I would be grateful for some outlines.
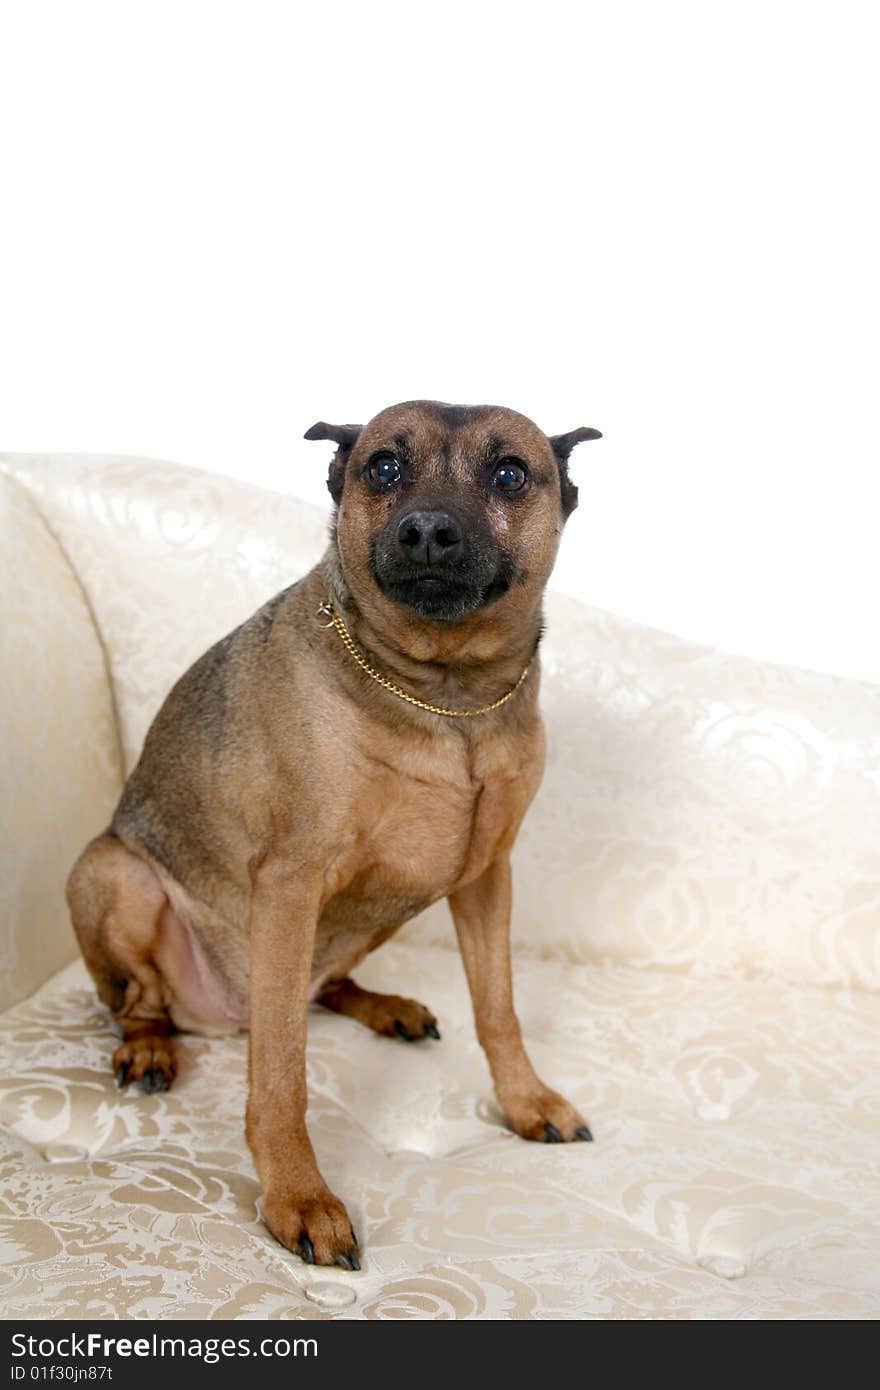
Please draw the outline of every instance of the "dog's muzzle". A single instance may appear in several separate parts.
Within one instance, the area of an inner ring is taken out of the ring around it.
[[[371,569],[375,582],[385,595],[424,617],[437,621],[453,621],[499,598],[509,587],[514,570],[512,558],[499,546],[485,522],[458,515],[449,507],[422,507],[409,510],[390,519],[374,540],[371,550]]]

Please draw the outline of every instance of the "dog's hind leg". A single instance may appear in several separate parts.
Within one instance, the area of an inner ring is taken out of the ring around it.
[[[152,868],[112,835],[101,835],[87,846],[72,870],[66,889],[73,925],[85,960],[103,1002],[111,1009],[123,1031],[123,1041],[113,1055],[112,1066],[119,1085],[138,1081],[146,1092],[168,1089],[177,1073],[164,981],[156,963],[164,914],[172,912],[166,894]]]
[[[419,1040],[425,1037],[440,1038],[436,1019],[429,1009],[416,1001],[395,995],[388,995],[363,989],[352,979],[347,977],[329,983],[317,997],[317,1002],[329,1010],[350,1016],[369,1028],[384,1036],[398,1036],[410,1042]]]

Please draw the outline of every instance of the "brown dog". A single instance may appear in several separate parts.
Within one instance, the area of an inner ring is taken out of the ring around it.
[[[542,597],[564,524],[578,497],[566,464],[573,445],[600,435],[585,427],[550,439],[530,420],[508,409],[411,402],[386,409],[364,427],[315,425],[305,437],[336,442],[328,484],[336,505],[331,542],[321,563],[204,654],[177,682],[157,714],[108,830],[88,845],[69,877],[68,902],[85,961],[124,1034],[112,1060],[119,1084],[138,1080],[146,1091],[166,1089],[176,1075],[172,1028],[211,1032],[250,1030],[247,1135],[264,1191],[264,1220],[280,1242],[312,1262],[358,1268],[357,1242],[345,1210],[318,1172],[306,1124],[306,1007],[311,998],[388,1036],[439,1037],[434,1016],[419,1002],[364,991],[349,976],[360,960],[432,901],[448,897],[472,997],[476,1026],[507,1121],[523,1138],[556,1142],[591,1138],[582,1116],[537,1077],[525,1052],[512,998],[509,940],[511,846],[543,772],[544,738],[537,705]]]

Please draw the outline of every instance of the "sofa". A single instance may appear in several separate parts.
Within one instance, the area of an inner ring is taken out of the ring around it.
[[[880,687],[745,659],[636,624],[550,592],[541,694],[549,745],[546,777],[516,844],[513,942],[517,1008],[535,1068],[589,1117],[594,1144],[527,1144],[506,1130],[479,1046],[447,906],[439,903],[369,958],[356,974],[363,985],[420,998],[438,1014],[443,1040],[409,1047],[312,1005],[308,1046],[309,1128],[324,1177],[346,1203],[363,1246],[363,1272],[308,1267],[277,1244],[259,1221],[259,1186],[243,1134],[247,1038],[181,1037],[179,1078],[168,1094],[116,1089],[109,1065],[116,1034],[77,953],[62,894],[66,874],[86,840],[105,826],[152,717],[175,677],[207,646],[310,566],[322,551],[329,519],[322,511],[240,482],[145,458],[0,455],[0,830],[0,1305],[4,1318],[105,1319],[862,1319],[880,1315]]]

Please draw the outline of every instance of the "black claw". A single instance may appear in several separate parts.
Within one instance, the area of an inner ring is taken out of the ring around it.
[[[144,1093],[151,1094],[154,1089],[154,1074],[150,1069],[142,1074],[140,1081],[141,1088]]]
[[[593,1142],[593,1136],[590,1130],[586,1125],[575,1129],[575,1137],[579,1140],[585,1142]]]
[[[129,1064],[124,1063],[119,1065],[116,1071],[115,1076],[117,1087],[121,1089],[126,1085],[128,1078],[128,1074]]]
[[[424,1026],[424,1034],[436,1040],[441,1040],[441,1035],[436,1025],[436,1024],[431,1023]]]
[[[168,1089],[168,1081],[164,1071],[156,1071],[154,1074],[154,1092],[161,1092]]]
[[[395,1030],[399,1036],[405,1040],[410,1042],[414,1041],[412,1036],[404,1024],[399,1020],[395,1020]]]
[[[548,1122],[545,1126],[545,1137],[544,1142],[553,1143],[558,1143],[562,1142],[562,1136],[558,1129]]]
[[[352,1226],[351,1231],[352,1241],[355,1248],[359,1247],[359,1241],[355,1231]]]
[[[298,1247],[299,1253],[304,1262],[310,1265],[315,1264],[315,1258],[312,1244],[308,1236],[301,1237]]]
[[[354,1271],[360,1271],[361,1268],[357,1254],[353,1247],[348,1253],[348,1257],[350,1264],[350,1268]]]
[[[345,1269],[349,1270],[353,1269],[349,1256],[344,1254],[339,1254],[336,1258],[336,1264]]]

